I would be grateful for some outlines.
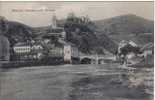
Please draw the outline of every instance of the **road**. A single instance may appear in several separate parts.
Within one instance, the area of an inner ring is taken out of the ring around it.
[[[127,68],[120,67],[120,65],[116,64],[107,64],[103,65],[68,65],[50,66],[30,67],[16,68],[4,70],[1,70],[0,77],[0,100],[153,100],[152,95],[146,93],[142,88],[138,87],[134,88],[129,86],[128,81],[125,77],[121,78],[129,71],[125,69]]]

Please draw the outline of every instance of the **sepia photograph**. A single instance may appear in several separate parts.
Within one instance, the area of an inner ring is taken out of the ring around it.
[[[154,98],[154,2],[148,1],[0,1],[0,100],[153,100]]]

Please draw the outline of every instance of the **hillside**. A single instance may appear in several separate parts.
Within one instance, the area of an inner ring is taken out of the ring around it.
[[[12,46],[16,43],[20,41],[26,41],[32,39],[38,35],[41,34],[43,34],[49,31],[51,27],[50,26],[38,27],[31,27],[24,24],[18,22],[14,22],[9,20],[3,19],[5,18],[0,18],[0,34],[5,35],[7,38],[8,36],[9,41],[11,41],[11,46]],[[109,47],[107,48],[108,45],[106,44],[113,44],[107,36],[103,37],[105,39],[100,39],[103,41],[98,40],[97,36],[94,34],[94,30],[90,30],[92,31],[87,34],[87,32],[81,33],[71,32],[71,33],[66,31],[67,33],[67,38],[69,39],[68,41],[75,44],[79,49],[81,51],[85,53],[96,53],[96,52],[100,53],[104,53],[104,49],[106,48],[106,50],[111,52],[110,48]],[[85,27],[81,26],[80,26],[82,29],[83,30],[92,29],[88,27],[87,29]],[[64,22],[66,21],[59,21],[58,25],[59,24],[64,25]],[[104,41],[104,45],[103,43]]]
[[[154,22],[150,20],[148,20],[138,16],[130,14],[126,15],[118,16],[115,17],[103,20],[99,20],[94,22],[101,34],[97,34],[97,35],[101,36],[105,34],[109,36],[110,38],[116,42],[120,42],[123,39],[128,40],[132,40],[139,44],[140,45],[142,45],[149,42],[153,42],[154,38],[153,40],[154,26]]]
[[[154,25],[153,21],[148,20],[138,16],[130,14],[126,15],[118,16],[112,18],[101,20],[95,21],[95,25],[106,34],[110,35],[117,34],[132,34],[147,33],[153,33],[153,28],[154,30],[153,23]]]
[[[25,41],[34,37],[33,30],[34,29],[28,26],[18,22],[11,21],[5,20],[7,19],[0,18],[0,34],[5,36],[8,37],[9,41],[11,41],[11,46],[15,43],[19,41]]]
[[[135,41],[137,44],[142,45],[147,44],[145,43],[153,42],[154,39],[153,34],[154,27],[153,26],[153,21],[148,20],[138,16],[129,14],[130,15],[124,15],[111,18],[102,20],[99,20],[87,25],[88,26],[79,26],[75,24],[75,27],[71,28],[70,26],[69,30],[65,30],[67,34],[67,38],[69,42],[76,44],[76,45],[79,49],[85,53],[104,53],[104,49],[112,53],[115,53],[117,49],[117,43],[121,41],[122,39]],[[25,41],[29,39],[32,39],[39,34],[43,34],[47,32],[50,28],[49,26],[41,27],[34,28],[21,23],[17,22],[10,21],[0,17],[0,34],[2,34],[8,37],[11,42],[11,45],[19,41]],[[63,26],[64,26],[65,22],[65,20],[60,20],[58,24],[58,25]],[[87,33],[86,30],[90,30]],[[73,30],[75,31],[70,31],[70,29]],[[79,32],[78,28],[79,29],[81,30]]]

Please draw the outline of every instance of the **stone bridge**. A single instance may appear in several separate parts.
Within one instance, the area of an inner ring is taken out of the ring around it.
[[[106,59],[109,59],[114,60],[115,58],[115,56],[99,55],[82,55],[80,56],[80,60],[82,63],[86,63],[89,64],[87,63],[92,64],[99,64],[104,63],[105,58]]]

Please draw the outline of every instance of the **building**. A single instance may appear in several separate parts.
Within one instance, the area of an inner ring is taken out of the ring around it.
[[[145,58],[147,55],[153,55],[154,51],[154,44],[153,43],[149,43],[145,45],[141,48],[142,53],[143,52]]]
[[[79,53],[78,49],[74,44],[70,43],[65,43],[64,46],[64,62],[69,63],[74,63],[79,61]]]

